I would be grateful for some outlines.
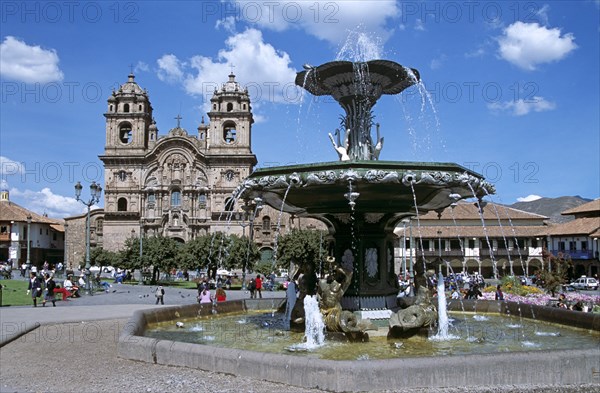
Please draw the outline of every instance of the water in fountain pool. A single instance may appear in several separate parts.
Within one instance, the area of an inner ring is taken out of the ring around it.
[[[517,317],[510,317],[487,313],[484,318],[469,318],[469,325],[464,323],[465,315],[474,315],[452,312],[449,317],[455,320],[449,329],[453,335],[459,336],[456,340],[434,341],[422,336],[415,336],[408,339],[390,341],[386,339],[387,327],[382,327],[376,332],[370,332],[370,341],[366,343],[348,343],[327,337],[322,346],[304,352],[288,352],[287,348],[303,342],[304,332],[283,331],[282,314],[273,315],[270,310],[264,312],[251,312],[244,314],[233,314],[216,317],[212,316],[190,320],[184,320],[184,328],[177,328],[174,321],[150,325],[144,335],[155,338],[271,353],[289,354],[293,356],[306,356],[337,360],[382,359],[406,357],[424,357],[446,355],[457,355],[553,349],[568,349],[589,348],[595,346],[600,338],[600,332],[592,332],[539,321],[523,319],[521,328],[517,329],[506,326],[513,324],[521,324]]]

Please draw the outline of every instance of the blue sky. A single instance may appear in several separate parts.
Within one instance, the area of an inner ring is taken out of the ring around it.
[[[1,89],[0,126],[0,161],[2,185],[10,189],[12,200],[39,213],[60,217],[82,212],[84,207],[73,199],[74,182],[104,181],[101,163],[97,157],[104,150],[106,101],[113,89],[125,81],[132,65],[138,83],[149,91],[160,136],[176,125],[175,115],[182,113],[182,126],[193,134],[206,111],[206,100],[232,69],[251,94],[256,122],[253,128],[253,149],[260,167],[338,159],[326,135],[337,127],[342,110],[330,100],[300,94],[292,87],[295,74],[306,63],[317,65],[336,59],[361,60],[382,57],[419,70],[423,81],[421,88],[412,87],[399,96],[383,96],[373,110],[385,139],[381,160],[456,162],[481,173],[497,186],[496,202],[512,203],[532,195],[553,197],[572,194],[595,199],[600,195],[599,1],[456,2],[382,1],[357,1],[41,2],[3,1],[0,5],[0,67]]]

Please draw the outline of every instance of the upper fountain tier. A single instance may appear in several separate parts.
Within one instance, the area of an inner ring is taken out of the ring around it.
[[[387,60],[374,60],[366,62],[335,61],[326,63],[317,67],[305,66],[306,70],[297,73],[295,84],[305,89],[315,96],[330,95],[343,106],[362,98],[367,98],[374,104],[384,94],[395,95],[418,82],[420,78],[419,73],[416,69],[409,69],[395,62]]]
[[[373,122],[372,108],[382,94],[397,94],[409,87],[419,82],[419,72],[415,69],[409,69],[395,62],[386,60],[374,60],[365,62],[334,61],[315,67],[304,65],[305,71],[298,72],[295,81],[296,85],[300,86],[316,96],[330,95],[340,104],[346,113],[342,123],[345,135],[342,143],[341,133],[337,132],[337,143],[332,135],[329,136],[342,161],[349,160],[377,160],[383,144],[383,138],[380,138],[378,128],[376,143],[371,136],[371,129]]]

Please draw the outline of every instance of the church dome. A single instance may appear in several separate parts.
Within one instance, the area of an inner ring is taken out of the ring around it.
[[[141,88],[135,81],[135,76],[132,72],[128,77],[128,81],[120,86],[118,94],[121,95],[133,95],[137,96],[140,95],[146,97],[146,91]]]
[[[232,72],[230,75],[229,73],[229,78],[228,82],[224,83],[222,87],[222,91],[227,92],[237,92],[242,91],[239,84],[235,79],[235,76]]]

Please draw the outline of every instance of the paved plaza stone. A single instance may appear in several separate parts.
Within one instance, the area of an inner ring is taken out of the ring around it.
[[[154,286],[114,285],[108,293],[98,293],[93,296],[86,296],[66,302],[58,301],[56,307],[0,307],[1,332],[0,353],[0,392],[156,392],[175,391],[179,393],[192,392],[257,392],[274,393],[321,392],[316,389],[309,389],[199,370],[144,363],[117,358],[117,343],[119,334],[135,310],[194,303],[196,290],[166,287],[165,306],[155,305]],[[405,389],[398,387],[397,392],[553,392],[599,392],[600,385],[580,385],[576,386],[530,386],[482,387],[434,389],[429,388]],[[248,292],[230,290],[227,299],[240,299],[249,296]],[[286,294],[282,291],[268,292],[263,293],[264,298],[281,298]]]

